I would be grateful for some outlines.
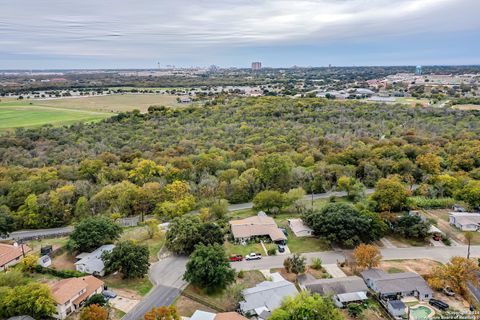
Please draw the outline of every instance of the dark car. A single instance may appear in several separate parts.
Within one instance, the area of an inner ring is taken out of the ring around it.
[[[278,251],[281,253],[285,252],[285,246],[280,244],[278,246]]]
[[[288,236],[288,230],[285,228],[279,228],[284,234],[287,238]]]
[[[437,299],[430,299],[429,302],[429,304],[443,311],[447,310],[449,307],[449,305],[442,301]]]
[[[232,262],[241,261],[243,260],[243,256],[241,255],[234,255],[232,256],[228,259]]]
[[[102,294],[106,300],[108,300],[116,297],[118,295],[112,291],[108,290],[104,290],[102,293]]]

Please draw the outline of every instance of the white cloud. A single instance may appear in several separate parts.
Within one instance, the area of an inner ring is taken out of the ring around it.
[[[427,32],[478,30],[480,22],[476,15],[480,10],[480,1],[476,0],[178,0],[171,1],[160,0],[0,0],[0,54],[32,54],[54,56],[116,56],[124,58],[136,58],[178,54],[195,53],[196,47],[211,50],[218,47],[247,46],[281,44],[309,44],[342,39],[354,41],[360,39]]]

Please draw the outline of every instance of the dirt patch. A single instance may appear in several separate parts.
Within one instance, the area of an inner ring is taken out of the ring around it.
[[[290,282],[295,283],[297,278],[297,276],[293,273],[289,273],[284,269],[286,268],[274,268],[276,269],[271,269],[272,274],[273,273],[277,272],[280,273],[283,278]]]
[[[191,317],[193,313],[197,310],[214,313],[218,312],[204,305],[184,296],[181,296],[176,300],[175,305],[180,316],[189,317]]]
[[[423,276],[430,274],[433,268],[439,265],[439,263],[431,260],[425,259],[420,259],[416,260],[405,260],[381,261],[379,268],[383,270],[388,273],[410,272],[414,272],[419,274]]]
[[[305,272],[311,275],[315,278],[317,279],[330,278],[330,276],[324,268],[322,267],[321,269],[317,270],[312,268],[308,268]]]
[[[456,310],[461,311],[465,311],[469,310],[469,303],[459,295],[454,295],[456,296],[451,297],[439,292],[434,292],[434,293],[433,297],[446,303],[449,304],[450,308]]]
[[[127,298],[122,295],[118,294],[118,290],[117,293],[117,297],[114,298],[109,300],[110,305],[117,309],[122,311],[123,312],[127,313],[130,311],[138,304],[139,300],[135,299]]]
[[[452,107],[453,109],[462,110],[480,110],[480,105],[469,104],[466,104],[462,105],[455,105]]]
[[[66,252],[54,258],[52,262],[52,266],[51,267],[58,270],[76,270],[75,265],[76,260],[74,256]]]

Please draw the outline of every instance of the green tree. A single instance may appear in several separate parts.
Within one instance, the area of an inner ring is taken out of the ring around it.
[[[183,278],[194,285],[206,290],[208,292],[213,292],[227,287],[227,285],[233,282],[235,278],[235,271],[231,268],[227,257],[224,248],[218,244],[207,246],[200,243],[192,254],[186,267],[186,271]]]
[[[351,177],[349,177],[343,176],[339,178],[337,182],[338,190],[347,192],[347,198],[352,201],[361,199],[364,195],[365,189],[364,185],[356,179]]]
[[[49,287],[45,284],[33,283],[29,283],[25,285],[20,285],[13,288],[4,289],[0,293],[0,315],[7,317],[21,315],[28,315],[36,319],[44,319],[49,317],[56,312],[55,302],[52,297]]]
[[[420,216],[415,215],[403,214],[399,219],[394,220],[393,225],[394,232],[399,234],[406,238],[418,239],[423,240],[429,235],[430,223],[422,220]]]
[[[28,228],[32,229],[44,227],[44,222],[41,215],[39,210],[38,199],[35,194],[30,194],[25,200],[24,204],[22,205],[16,213],[18,220],[24,228]]]
[[[265,190],[257,194],[253,200],[254,208],[256,210],[261,210],[271,214],[275,214],[280,212],[282,208],[284,208],[286,204],[286,200],[284,194],[278,191],[272,190]]]
[[[274,310],[269,320],[298,320],[302,319],[317,320],[341,320],[345,319],[339,309],[335,307],[332,300],[328,298],[324,298],[317,294],[310,295],[307,291],[303,291],[295,297],[287,297],[282,304],[280,308]]]
[[[129,173],[129,178],[137,184],[142,185],[147,182],[152,181],[153,178],[160,177],[165,171],[165,167],[158,165],[152,160],[137,160],[134,168]]]
[[[456,193],[456,198],[462,200],[463,200],[469,204],[472,208],[479,208],[480,206],[480,181],[474,180],[470,180],[465,186]]]
[[[314,230],[315,234],[324,237],[330,241],[349,247],[353,247],[362,242],[371,242],[380,239],[383,235],[387,228],[378,215],[370,213],[363,213],[350,204],[344,203],[329,203],[320,210],[307,212],[304,216],[304,221]]]
[[[291,172],[292,166],[291,162],[287,157],[277,154],[271,154],[262,158],[259,163],[258,167],[260,180],[264,184],[265,188],[269,189],[273,189],[286,190],[290,184],[291,176]]]
[[[372,199],[377,202],[377,209],[380,211],[400,211],[405,207],[407,199],[409,192],[405,187],[398,179],[394,178],[385,178],[379,180],[376,185],[375,191],[372,195]]]
[[[147,245],[141,245],[135,244],[132,240],[118,242],[111,252],[104,252],[102,256],[105,266],[106,273],[112,273],[118,271],[122,273],[123,278],[142,278],[147,274],[150,265],[149,260],[149,251]]]
[[[69,245],[72,249],[80,251],[88,252],[104,244],[112,243],[119,238],[122,232],[122,228],[116,224],[111,220],[104,217],[90,217],[81,221],[74,229],[70,235]]]
[[[11,231],[12,232],[15,228],[15,222],[12,216],[11,215],[10,209],[5,205],[1,205],[0,208],[0,238],[7,237]]]
[[[90,297],[89,297],[85,303],[85,306],[93,305],[97,305],[102,307],[106,305],[107,304],[107,300],[105,298],[102,294],[95,294]]]

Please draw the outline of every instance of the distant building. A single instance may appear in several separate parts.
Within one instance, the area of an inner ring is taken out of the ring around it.
[[[454,226],[463,231],[480,231],[480,213],[457,212],[449,212],[449,223]]]
[[[289,227],[297,237],[305,237],[312,236],[314,231],[303,223],[302,219],[287,219]]]
[[[260,62],[252,62],[251,67],[252,70],[260,70],[262,67],[262,63]]]
[[[418,65],[417,67],[416,65],[416,69],[415,74],[419,76],[422,75],[422,66]]]

